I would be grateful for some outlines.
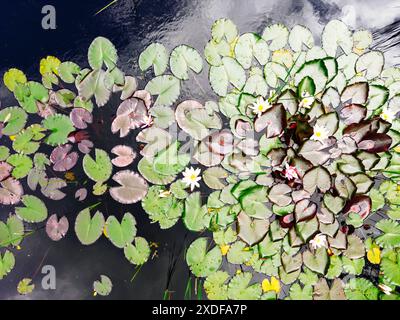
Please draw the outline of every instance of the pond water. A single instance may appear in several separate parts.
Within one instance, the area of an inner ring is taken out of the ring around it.
[[[137,56],[150,42],[159,41],[170,49],[181,43],[189,44],[201,52],[209,38],[211,23],[221,17],[228,17],[234,21],[241,32],[254,31],[261,32],[268,23],[281,22],[289,26],[300,23],[306,25],[317,35],[321,32],[324,24],[332,18],[343,18],[351,27],[372,29],[380,47],[386,50],[389,64],[398,64],[400,59],[396,53],[398,24],[387,26],[393,23],[400,10],[396,0],[380,1],[380,8],[386,10],[384,15],[376,15],[376,1],[353,1],[350,6],[341,0],[330,1],[314,0],[217,0],[120,0],[98,15],[93,15],[110,1],[106,0],[37,1],[28,0],[3,3],[0,24],[0,74],[12,66],[24,71],[30,79],[39,80],[38,64],[42,57],[53,55],[64,61],[69,59],[85,67],[87,49],[92,40],[99,35],[109,38],[116,46],[119,52],[121,66],[124,72],[137,76]],[[16,255],[16,265],[12,273],[0,282],[0,299],[92,299],[91,283],[104,273],[112,279],[114,287],[109,299],[161,299],[169,278],[168,288],[172,293],[172,299],[183,299],[189,273],[182,253],[191,241],[198,236],[187,231],[181,222],[168,230],[160,231],[158,225],[152,225],[139,204],[128,207],[136,218],[138,225],[138,234],[159,245],[158,255],[143,266],[133,281],[129,281],[135,273],[133,266],[126,261],[122,252],[103,237],[93,245],[86,247],[82,246],[71,229],[66,238],[59,242],[53,242],[48,238],[43,229],[36,232],[22,243],[22,249]],[[109,123],[118,105],[117,99],[113,99],[102,109],[96,113],[97,129],[92,132],[92,139],[96,146],[110,150],[117,140],[111,135]],[[182,99],[191,97],[203,101],[214,98],[207,80],[207,75],[204,71],[201,76],[184,84]],[[49,214],[67,215],[72,223],[77,213],[82,209],[78,202],[64,201],[48,201]],[[41,26],[41,8],[48,3],[56,7],[57,30],[43,30]],[[40,271],[42,265],[54,265],[57,276],[57,289],[46,291],[41,288],[42,275]],[[26,297],[19,296],[16,291],[17,282],[25,277],[31,277],[36,286],[35,292]],[[106,196],[102,201],[106,210],[113,214],[122,215],[120,206]],[[0,100],[3,107],[15,104],[13,97],[1,83]],[[9,213],[9,208],[0,206],[0,216],[2,220]],[[120,142],[128,143],[137,148],[131,136]],[[145,83],[143,78],[138,87],[143,87]]]

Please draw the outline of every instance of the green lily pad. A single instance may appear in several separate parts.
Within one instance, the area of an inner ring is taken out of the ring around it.
[[[21,200],[25,207],[18,207],[14,209],[16,213],[19,218],[27,222],[34,223],[42,222],[47,218],[48,214],[47,208],[43,201],[35,196],[31,195],[24,195]]]
[[[107,181],[110,177],[112,172],[112,163],[107,153],[103,150],[99,149],[95,149],[95,160],[88,154],[85,155],[83,159],[83,168],[87,176],[92,180],[96,182],[103,182]]]
[[[104,226],[105,222],[103,214],[101,212],[97,211],[93,217],[91,217],[90,210],[88,207],[79,213],[76,219],[75,224],[75,231],[78,238],[81,243],[85,245],[89,245],[92,244],[99,239],[103,231]]]
[[[222,262],[222,256],[220,251],[218,247],[215,247],[208,251],[207,250],[208,244],[207,246],[208,238],[202,237],[191,243],[186,253],[186,261],[190,269],[195,276],[200,277],[206,277],[216,272],[219,268]]]

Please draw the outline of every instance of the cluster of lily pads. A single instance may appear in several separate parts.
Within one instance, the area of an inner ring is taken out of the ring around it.
[[[126,258],[133,264],[139,266],[146,262],[150,254],[150,245],[144,238],[137,236],[136,221],[131,213],[123,212],[105,217],[98,208],[105,209],[103,196],[108,193],[119,203],[133,203],[145,195],[147,188],[146,182],[131,170],[120,170],[134,161],[135,153],[131,146],[117,145],[108,151],[96,148],[91,140],[94,122],[94,106],[100,107],[106,104],[113,93],[119,92],[123,100],[138,93],[135,78],[125,75],[116,66],[118,58],[116,49],[108,39],[100,37],[94,40],[90,46],[88,56],[90,68],[81,68],[73,62],[61,62],[57,57],[49,56],[41,60],[40,67],[42,82],[28,81],[26,75],[20,70],[13,68],[4,73],[4,84],[14,95],[18,105],[2,108],[0,112],[0,131],[2,143],[0,147],[0,203],[5,206],[3,218],[7,220],[0,223],[0,248],[4,248],[4,252],[0,257],[0,280],[9,273],[15,265],[14,248],[19,249],[22,240],[43,227],[52,240],[59,241],[66,235],[69,228],[69,219],[73,218],[76,236],[83,245],[91,245],[103,234],[117,247],[123,249]],[[63,199],[68,195],[86,204],[85,209],[78,213],[65,212],[66,216],[58,217],[55,213],[49,216],[46,203]],[[34,289],[30,278],[21,281],[18,287],[19,293],[28,293]],[[118,185],[110,187],[105,183],[112,177]],[[85,178],[77,179],[82,168],[89,181]],[[86,200],[90,192],[99,200],[93,203],[93,198]],[[116,155],[112,160],[109,155],[110,152]]]
[[[28,233],[26,224],[46,222],[46,231],[51,239],[60,240],[68,230],[68,217],[49,216],[42,197],[58,201],[67,195],[61,189],[74,185],[77,201],[84,201],[90,192],[101,201],[89,204],[75,218],[75,233],[83,245],[93,244],[103,233],[135,265],[142,266],[151,256],[150,246],[144,238],[136,236],[136,221],[132,214],[121,212],[106,219],[100,210],[110,198],[126,206],[140,202],[149,219],[164,229],[172,228],[180,219],[189,231],[206,233],[190,244],[185,254],[186,262],[210,299],[398,299],[400,282],[400,159],[400,68],[384,66],[384,53],[370,49],[373,35],[367,30],[351,31],[342,21],[329,21],[317,43],[308,27],[297,25],[290,29],[280,23],[267,26],[261,35],[254,33],[240,34],[231,19],[219,19],[212,25],[211,38],[203,50],[208,69],[199,52],[188,45],[177,46],[170,53],[161,43],[151,43],[139,56],[138,64],[146,79],[155,74],[142,89],[138,90],[138,79],[123,73],[117,66],[117,51],[110,41],[101,37],[94,40],[88,51],[89,68],[82,69],[73,62],[62,62],[51,55],[40,62],[41,83],[27,80],[22,71],[11,68],[4,76],[5,85],[14,95],[20,106],[1,108],[0,115],[2,142],[0,153],[0,203],[13,209],[6,222],[0,222],[0,247],[6,248],[0,258],[0,279],[10,272],[15,262],[13,251]],[[134,138],[138,143],[119,144],[108,150],[97,149],[90,138],[97,107],[104,107],[118,91],[122,100],[110,125],[111,132],[121,139]],[[217,96],[215,101],[180,100],[181,88],[206,69],[212,89]],[[104,295],[110,294],[112,281],[103,275],[94,284],[95,292]],[[80,166],[91,182],[75,178]],[[27,291],[30,281],[19,283]],[[34,195],[24,194],[25,184]]]

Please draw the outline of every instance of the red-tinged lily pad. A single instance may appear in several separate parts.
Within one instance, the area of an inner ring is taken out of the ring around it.
[[[75,193],[75,198],[79,200],[77,201],[84,201],[86,198],[88,193],[86,188],[82,188],[78,189]]]
[[[136,173],[128,170],[124,170],[116,173],[113,177],[113,180],[120,184],[120,186],[110,188],[110,194],[114,200],[120,203],[125,204],[130,204],[135,203],[143,199],[146,194],[148,189],[148,185],[146,181],[140,176]]]
[[[152,98],[150,93],[146,90],[138,90],[134,92],[133,97],[140,99],[144,102],[145,106],[149,109],[152,103]]]
[[[255,121],[255,132],[262,132],[265,128],[265,133],[267,138],[271,138],[280,135],[285,127],[287,122],[286,115],[286,111],[281,103],[274,105]]]
[[[227,154],[232,152],[233,150],[233,136],[229,130],[226,129],[221,131],[212,134],[208,137],[205,143],[209,146],[210,151],[216,154],[226,155]]]
[[[358,148],[367,152],[373,153],[377,153],[384,152],[388,151],[392,143],[392,138],[388,135],[384,133],[370,133],[363,137],[363,138],[358,144]]]
[[[281,227],[287,229],[291,228],[294,225],[295,221],[294,214],[291,213],[279,218],[279,222]]]
[[[340,112],[340,116],[345,124],[348,125],[355,123],[358,123],[364,119],[367,113],[367,108],[359,104],[350,104],[343,107]]]
[[[240,137],[246,137],[248,133],[252,131],[253,130],[252,126],[250,122],[239,119],[237,121],[236,119],[235,128],[236,134]]]
[[[58,215],[54,214],[48,218],[46,225],[46,232],[50,239],[54,241],[58,241],[62,239],[66,234],[69,228],[69,224],[68,219],[64,216],[62,217],[58,220],[57,216]]]
[[[316,215],[317,211],[317,205],[309,200],[308,199],[304,199],[296,203],[295,208],[295,212],[296,222],[306,221],[311,219]]]
[[[144,123],[145,119],[148,115],[148,111],[146,106],[143,100],[135,98],[131,98],[122,102],[118,108],[116,113],[117,117],[120,116],[125,116],[129,117],[130,121],[130,126],[132,130],[139,127]]]
[[[203,165],[209,167],[215,166],[221,163],[221,162],[224,158],[224,156],[213,152],[211,151],[209,146],[204,142],[206,141],[201,141],[195,148],[194,155],[193,153],[193,158]]]
[[[11,172],[13,168],[11,165],[6,162],[0,162],[0,181],[1,181],[10,176]]]
[[[127,136],[130,131],[131,127],[131,122],[129,117],[124,115],[120,115],[122,116],[117,116],[113,121],[111,126],[111,130],[113,134],[117,133],[119,130],[120,134],[121,139],[122,138],[126,136]]]
[[[88,140],[82,140],[82,141],[78,143],[78,148],[81,153],[86,154],[90,153],[90,152],[93,147],[94,146],[92,141]]]
[[[351,212],[358,214],[363,219],[365,219],[369,214],[371,210],[371,206],[372,204],[371,200],[368,196],[364,195],[356,195],[347,202],[343,210],[344,215],[345,214],[349,214]]]
[[[70,118],[74,126],[78,129],[86,129],[88,124],[92,123],[93,119],[92,113],[85,109],[81,108],[74,108],[71,112],[70,114]]]
[[[24,192],[21,183],[13,178],[9,178],[0,182],[0,203],[4,205],[13,205],[19,203]]]
[[[351,102],[349,103],[356,104],[365,104],[367,100],[368,97],[369,87],[367,82],[358,82],[360,83],[355,83],[348,86],[344,89],[341,95],[341,99],[342,103]]]
[[[125,167],[131,164],[136,157],[136,154],[131,147],[124,145],[117,145],[110,151],[114,154],[118,156],[112,160],[112,162],[115,166],[120,167]]]
[[[50,178],[47,183],[46,186],[42,187],[41,192],[48,198],[54,200],[59,200],[63,199],[66,195],[66,194],[59,190],[62,188],[66,187],[67,183],[63,180],[59,178]]]
[[[362,121],[359,123],[354,123],[344,128],[343,133],[344,136],[348,136],[358,143],[362,140],[364,136],[371,132],[371,121]]]
[[[50,156],[50,161],[54,164],[53,166],[53,170],[58,171],[67,171],[71,169],[76,165],[78,158],[78,153],[76,152],[70,152],[72,148],[72,145],[68,144],[64,145],[62,145],[55,148],[52,152]]]

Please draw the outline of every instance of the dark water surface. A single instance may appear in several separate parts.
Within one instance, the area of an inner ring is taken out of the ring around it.
[[[266,25],[278,21],[291,26],[298,23],[306,25],[318,36],[324,24],[332,18],[343,18],[355,28],[368,28],[375,31],[374,35],[387,50],[389,64],[398,64],[398,24],[383,28],[393,23],[400,10],[395,0],[380,1],[380,18],[374,12],[376,1],[269,0],[202,0],[182,1],[176,0],[121,0],[97,16],[93,15],[111,0],[49,0],[45,1],[29,0],[3,0],[1,4],[0,23],[0,76],[10,67],[16,67],[24,71],[30,79],[39,80],[39,62],[42,57],[53,54],[63,61],[71,60],[82,66],[87,66],[87,49],[92,40],[99,35],[109,38],[119,50],[120,65],[127,74],[137,75],[137,56],[152,41],[162,42],[169,49],[183,43],[191,45],[201,52],[208,39],[212,22],[221,17],[229,17],[235,22],[241,32],[255,31],[261,33]],[[35,291],[26,298],[35,299],[77,299],[92,298],[92,283],[103,273],[112,279],[114,286],[109,299],[162,299],[168,276],[168,270],[175,257],[177,262],[169,286],[173,298],[182,300],[189,275],[182,253],[186,246],[199,235],[187,232],[180,222],[171,229],[160,231],[158,225],[151,224],[140,204],[129,206],[129,211],[136,217],[138,224],[138,235],[159,244],[158,255],[143,266],[133,282],[129,281],[136,270],[124,257],[122,250],[115,248],[104,236],[92,246],[81,246],[74,233],[73,224],[76,215],[83,207],[76,201],[46,201],[50,214],[66,215],[69,219],[71,227],[67,237],[59,242],[51,242],[43,230],[36,232],[22,243],[22,249],[16,253],[16,266],[10,275],[0,282],[0,299],[22,298],[16,292],[17,283],[24,277],[32,277],[36,287]],[[111,134],[109,125],[118,103],[118,99],[113,99],[100,112],[96,112],[96,121],[103,121],[91,135],[95,146],[109,150],[117,143],[125,143],[137,148],[133,135],[121,140]],[[190,97],[204,101],[214,98],[207,81],[206,67],[204,72],[196,78],[196,82],[184,82],[181,99]],[[43,30],[41,26],[41,8],[47,4],[55,5],[57,15],[57,30]],[[41,265],[53,265],[57,273],[57,289],[46,291],[41,288]],[[123,214],[122,207],[107,197],[102,198],[104,214],[113,214],[119,217]],[[15,105],[15,100],[1,83],[0,100],[3,106]],[[9,212],[9,207],[0,207],[0,219],[4,220]],[[139,87],[143,88],[146,82],[142,78]],[[85,177],[78,175],[78,179]]]

